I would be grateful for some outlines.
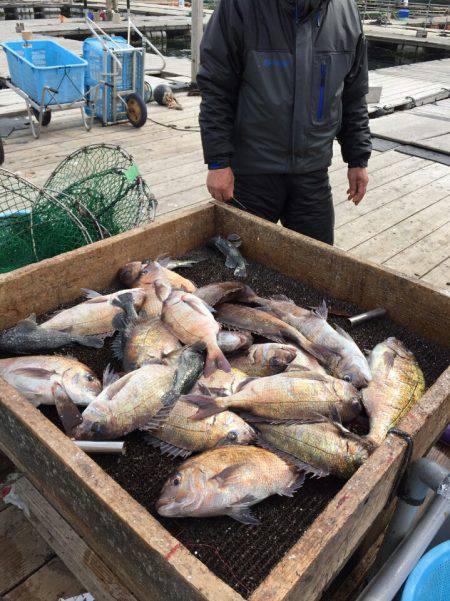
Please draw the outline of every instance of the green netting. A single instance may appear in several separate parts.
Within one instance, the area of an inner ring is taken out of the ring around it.
[[[157,202],[140,175],[132,157],[119,147],[106,145],[93,145],[81,149],[68,157],[57,167],[41,190],[25,180],[5,170],[0,170],[0,272],[5,272],[38,261],[127,230],[153,220]]]

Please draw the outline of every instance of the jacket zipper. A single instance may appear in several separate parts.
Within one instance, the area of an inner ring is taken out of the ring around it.
[[[317,120],[322,122],[324,110],[324,105],[325,89],[326,81],[327,65],[324,61],[320,65],[320,80],[319,97],[317,109]]]
[[[296,93],[296,74],[297,52],[297,39],[299,27],[299,11],[298,0],[296,0],[294,17],[295,19],[295,36],[294,45],[293,68],[294,79],[293,88],[293,105],[292,109],[291,130],[291,153],[292,167],[295,163],[295,117]]]

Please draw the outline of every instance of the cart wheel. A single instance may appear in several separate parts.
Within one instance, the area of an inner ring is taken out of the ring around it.
[[[51,118],[51,110],[49,109],[44,112],[44,113],[42,121],[42,126],[47,126],[50,124]],[[38,122],[39,120],[39,111],[33,107],[32,110],[33,114]]]
[[[134,93],[129,95],[126,102],[127,106],[127,115],[130,122],[133,127],[139,128],[143,126],[146,122],[147,118],[147,108],[145,103],[139,94]]]
[[[5,158],[3,142],[0,137],[0,165],[3,165]]]
[[[151,84],[150,86],[149,82],[145,81],[144,84],[144,100],[146,104],[150,103],[152,99],[153,94]]]

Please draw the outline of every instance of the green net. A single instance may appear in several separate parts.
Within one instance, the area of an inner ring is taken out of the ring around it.
[[[6,272],[133,228],[153,220],[157,203],[138,171],[131,156],[118,146],[92,145],[81,149],[69,156],[57,167],[41,190],[25,180],[5,170],[0,170],[0,272]]]

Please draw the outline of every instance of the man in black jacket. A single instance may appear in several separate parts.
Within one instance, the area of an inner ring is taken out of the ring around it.
[[[201,64],[197,81],[202,94],[200,122],[205,161],[209,169],[207,183],[210,193],[216,200],[227,201],[250,212],[327,243],[333,244],[334,213],[327,169],[331,163],[333,139],[337,136],[344,161],[348,163],[349,199],[358,204],[364,196],[368,182],[367,163],[372,152],[365,96],[368,91],[368,75],[366,45],[355,0],[221,0],[206,29],[201,48]]]

